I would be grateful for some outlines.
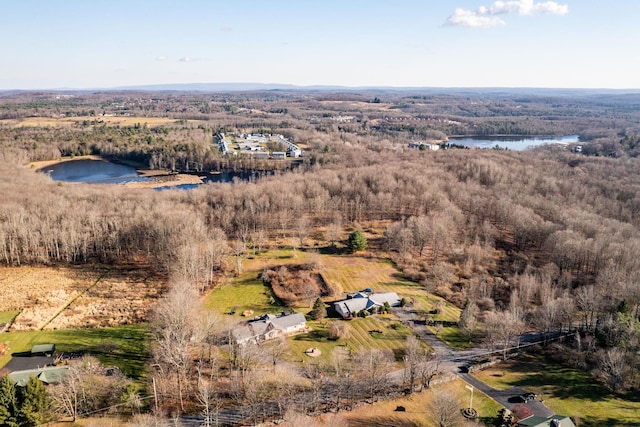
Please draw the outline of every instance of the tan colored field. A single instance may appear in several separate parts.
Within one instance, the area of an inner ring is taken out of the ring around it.
[[[41,329],[53,329],[110,326],[145,321],[153,301],[159,297],[164,285],[162,279],[155,276],[146,269],[128,268],[109,268],[104,266],[86,267],[0,267],[0,311],[19,310],[20,312],[11,328],[12,331]]]
[[[120,116],[81,116],[77,117],[31,117],[18,120],[14,119],[0,120],[0,124],[2,124],[13,127],[68,127],[73,126],[86,120],[91,121],[97,121],[101,124],[128,126],[132,126],[136,124],[146,124],[149,126],[156,126],[176,122],[175,118],[142,117],[136,116],[126,117]],[[195,120],[188,120],[188,122],[198,122]]]
[[[365,404],[348,411],[342,411],[338,413],[329,413],[316,417],[299,416],[296,420],[282,423],[281,426],[290,427],[304,425],[311,427],[340,426],[357,427],[386,427],[390,426],[403,427],[428,427],[437,426],[429,406],[435,392],[441,392],[445,391],[455,396],[458,400],[461,407],[466,406],[470,394],[465,388],[465,383],[458,379],[456,380],[436,386],[432,389],[404,397],[381,401],[374,404]],[[480,393],[476,393],[473,401],[474,409],[478,410],[480,416],[485,420],[496,416],[500,407],[497,403]],[[406,411],[396,411],[397,406],[403,406]]]
[[[319,102],[322,104],[331,106],[337,108],[341,111],[349,111],[350,109],[371,110],[388,110],[393,104],[377,103],[373,103],[358,101],[348,101],[328,100]]]

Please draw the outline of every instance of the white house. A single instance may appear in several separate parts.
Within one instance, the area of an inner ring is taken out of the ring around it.
[[[400,299],[395,292],[379,293],[374,293],[370,294],[365,292],[358,292],[351,298],[334,303],[334,310],[344,318],[349,318],[354,317],[365,310],[371,313],[373,312],[377,312],[387,303],[392,307],[396,307],[400,305]]]

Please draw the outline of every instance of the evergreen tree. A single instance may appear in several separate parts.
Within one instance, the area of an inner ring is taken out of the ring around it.
[[[312,319],[314,320],[318,320],[326,318],[327,315],[327,311],[325,305],[321,299],[317,298],[313,306],[313,308],[309,314]]]
[[[44,413],[49,404],[48,395],[42,382],[35,377],[32,376],[27,383],[25,387],[20,390],[18,394],[21,398],[21,405],[18,413],[21,426],[36,426],[42,424],[44,420]]]
[[[18,412],[17,407],[17,396],[15,384],[13,382],[6,374],[0,381],[0,426],[12,427],[16,427],[19,425],[17,419]]]
[[[347,245],[351,252],[355,252],[365,250],[367,247],[367,242],[366,238],[362,232],[356,230],[349,235],[348,241]]]

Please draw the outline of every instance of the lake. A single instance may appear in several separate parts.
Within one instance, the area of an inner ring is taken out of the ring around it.
[[[138,175],[136,168],[103,160],[79,159],[55,164],[39,170],[39,172],[46,173],[55,181],[72,182],[80,182],[98,184],[116,184],[130,182],[151,182],[151,178]],[[239,181],[253,181],[265,176],[274,174],[273,172],[241,171],[222,171],[217,173],[207,174],[203,181],[205,183],[221,183]],[[157,187],[156,190],[177,189],[186,190],[196,188],[201,184],[179,184],[181,185]]]
[[[48,174],[54,181],[73,182],[80,182],[100,184],[115,184],[135,181],[142,182],[149,181],[148,177],[139,176],[135,168],[102,160],[79,159],[55,164],[42,169],[40,171]]]
[[[568,135],[560,137],[530,137],[526,138],[518,137],[489,137],[485,138],[479,137],[467,138],[469,137],[455,138],[450,138],[448,143],[453,144],[466,146],[472,148],[493,148],[497,146],[501,148],[506,148],[510,150],[521,151],[543,145],[552,144],[560,144],[564,145],[579,142],[579,135]]]

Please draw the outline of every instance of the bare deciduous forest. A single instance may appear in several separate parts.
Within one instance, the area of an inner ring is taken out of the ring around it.
[[[202,318],[202,310],[189,303],[219,285],[224,277],[241,273],[241,259],[267,248],[285,247],[341,253],[348,231],[364,230],[370,255],[390,258],[402,276],[463,310],[459,327],[471,335],[479,330],[490,342],[507,346],[514,336],[527,330],[550,332],[579,327],[578,337],[552,350],[563,362],[588,372],[611,392],[628,397],[640,390],[640,131],[640,95],[467,92],[272,92],[222,93],[77,92],[65,97],[55,93],[9,93],[0,95],[0,262],[6,265],[142,265],[164,278],[170,289],[159,302],[152,321],[153,361],[166,401],[165,415],[199,411],[210,416],[232,401],[257,412],[261,402],[275,402],[284,411],[300,392],[307,396],[306,411],[318,411],[327,390],[374,401],[384,394],[383,374],[394,364],[394,355],[370,348],[367,354],[335,354],[336,364],[325,377],[309,370],[301,380],[259,378],[253,369],[267,351],[232,345],[224,336],[223,320]],[[223,170],[259,170],[275,172],[256,180],[204,184],[193,190],[156,191],[125,186],[59,183],[25,166],[29,162],[90,154],[147,168],[200,174]],[[407,148],[410,141],[442,143],[452,136],[558,136],[578,133],[581,146],[547,146],[525,151],[446,149],[431,152]],[[216,139],[218,132],[283,134],[305,150],[300,160],[281,162],[220,154]],[[328,296],[324,289],[304,290],[302,274],[288,291],[291,301]],[[428,389],[434,364],[415,347],[413,353]],[[357,379],[344,373],[357,360],[371,361],[366,376]],[[270,269],[271,281],[289,272],[282,267]],[[273,365],[285,356],[270,350]],[[351,405],[338,396],[335,409]]]

